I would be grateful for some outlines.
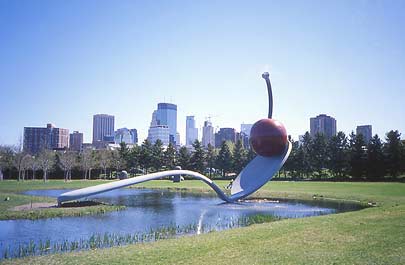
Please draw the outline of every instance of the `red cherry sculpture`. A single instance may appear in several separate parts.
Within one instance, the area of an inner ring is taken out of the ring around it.
[[[253,149],[258,155],[270,157],[271,156],[281,155],[285,151],[287,143],[287,135],[286,130],[283,124],[277,120],[271,119],[261,119],[255,123],[252,127],[250,135],[250,142]]]

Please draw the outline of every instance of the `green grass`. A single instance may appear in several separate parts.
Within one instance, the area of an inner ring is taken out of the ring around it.
[[[359,211],[307,218],[282,220],[269,223],[257,224],[246,227],[194,236],[149,243],[78,252],[5,261],[5,264],[193,264],[405,264],[405,184],[397,183],[342,183],[320,182],[269,182],[255,196],[310,199],[314,197],[365,202],[376,202],[378,206]],[[155,181],[141,185],[148,188],[189,188],[195,191],[208,191],[208,187],[196,181],[187,181],[177,184],[166,181]],[[220,186],[225,186],[227,181],[219,182]]]
[[[23,181],[19,182],[15,181],[0,181],[0,220],[17,219],[32,219],[49,218],[67,216],[78,216],[100,214],[110,211],[120,210],[126,207],[121,206],[107,205],[99,205],[87,207],[67,208],[49,208],[18,211],[14,210],[14,207],[34,203],[52,203],[56,205],[57,203],[55,198],[24,195],[19,193],[24,191],[38,189],[72,189],[85,187],[101,183],[105,183],[105,181],[75,181],[66,183],[63,181],[56,180],[47,182],[39,181]],[[10,200],[6,200],[7,197]]]
[[[0,192],[21,192],[29,190],[48,189],[73,189],[82,188],[95,185],[110,182],[103,180],[93,180],[89,181],[77,180],[66,182],[62,180],[52,180],[45,182],[41,180],[36,180],[34,181],[30,180],[22,181],[18,182],[13,180],[6,180],[4,181],[0,181]]]

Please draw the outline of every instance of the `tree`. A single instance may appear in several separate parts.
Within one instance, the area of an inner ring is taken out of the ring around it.
[[[15,168],[17,169],[18,173],[18,181],[19,181],[23,180],[25,167],[26,163],[26,153],[22,152],[18,147],[16,149],[15,147],[13,159],[12,161]]]
[[[299,175],[298,176],[297,165],[297,156],[299,149],[299,142],[295,141],[289,136],[288,142],[289,141],[290,142],[292,146],[290,154],[288,158],[283,166],[283,170],[286,176],[286,174],[287,170],[295,181]]]
[[[88,150],[86,149],[81,152],[79,156],[79,162],[84,174],[83,177],[84,180],[89,179],[91,179],[91,171],[93,167],[94,163],[94,157],[93,152],[92,150]]]
[[[367,164],[366,171],[367,177],[368,179],[373,181],[384,180],[385,174],[385,165],[384,160],[383,145],[378,135],[375,135],[370,141],[368,145],[367,152]]]
[[[3,171],[12,167],[13,155],[13,149],[9,146],[1,146],[0,144],[0,181],[3,180],[5,172],[4,174]]]
[[[35,180],[36,176],[36,172],[39,168],[40,167],[38,159],[36,156],[30,156],[28,160],[28,170],[29,168],[32,172],[32,180]]]
[[[341,178],[347,173],[349,167],[348,152],[348,141],[346,135],[341,131],[335,136],[331,137],[328,143],[328,149],[329,160],[328,167],[334,176],[334,177]]]
[[[401,158],[402,156],[401,165],[401,172],[404,173],[405,173],[405,140],[403,140],[402,143],[402,147]]]
[[[116,172],[116,176],[118,176],[118,173],[122,168],[125,164],[125,160],[122,157],[119,151],[117,150],[112,150],[111,153],[111,165],[115,168]]]
[[[216,152],[214,147],[209,143],[207,147],[206,158],[206,160],[207,166],[209,170],[209,176],[211,179],[212,175],[212,169],[214,168],[216,160]]]
[[[44,149],[45,150],[41,151],[38,157],[39,164],[44,174],[43,175],[43,179],[45,183],[48,179],[48,172],[52,169],[55,164],[55,153],[52,151]]]
[[[126,162],[127,168],[128,166],[130,170],[135,170],[135,174],[136,174],[136,170],[139,168],[140,158],[140,148],[138,145],[134,145],[129,151]]]
[[[238,139],[235,145],[233,153],[233,161],[232,165],[234,172],[238,174],[238,173],[242,171],[242,170],[245,166],[246,161],[247,153],[243,146],[242,141],[239,139]]]
[[[152,148],[152,167],[153,167],[155,171],[160,171],[163,165],[163,144],[161,140],[159,139],[158,138]]]
[[[312,145],[310,149],[310,157],[313,171],[317,172],[318,177],[319,176],[320,177],[324,176],[323,171],[328,163],[327,148],[327,140],[324,134],[318,134],[320,133],[316,134],[312,142]]]
[[[299,142],[295,142],[292,148],[294,149],[296,148],[293,158],[292,168],[294,173],[293,178],[294,180],[297,179],[296,173],[298,176],[298,178],[302,179],[305,173],[305,168],[308,168],[307,163],[308,163],[307,156],[308,156],[305,152],[303,147],[304,146],[299,144]]]
[[[175,167],[176,163],[176,150],[171,142],[166,149],[163,154],[163,158],[164,162],[163,163],[167,170],[168,169],[172,169]]]
[[[121,159],[121,163],[122,163],[121,167],[125,167],[126,166],[126,162],[129,161],[129,156],[130,152],[125,142],[121,142],[120,144],[120,148],[118,149],[119,155]]]
[[[313,144],[312,138],[309,133],[310,132],[306,132],[303,137],[302,140],[302,150],[303,154],[302,161],[302,172],[306,177],[313,172],[313,164],[311,160],[311,153],[313,150],[312,146]]]
[[[387,166],[388,172],[392,177],[396,177],[398,176],[400,171],[401,161],[402,143],[400,139],[401,134],[396,130],[396,131],[391,130],[391,131],[386,134],[386,143],[384,147],[384,151],[387,159]]]
[[[350,135],[350,140],[349,153],[351,172],[351,176],[356,180],[361,180],[363,177],[365,173],[366,154],[365,149],[366,144],[364,140],[363,135],[361,134],[356,135],[352,132]]]
[[[107,168],[111,166],[111,162],[112,158],[111,152],[107,150],[99,150],[97,154],[98,158],[99,165],[103,170],[104,176],[104,180],[107,176]]]
[[[249,148],[247,152],[245,166],[252,160],[257,156],[257,155],[253,149],[254,148]]]
[[[77,159],[77,155],[75,152],[69,151],[65,151],[60,153],[59,154],[59,161],[60,165],[64,172],[64,181],[70,181],[71,179],[71,172],[72,168],[76,165]]]
[[[190,163],[191,169],[201,173],[204,173],[204,165],[205,153],[202,145],[201,142],[196,139],[192,145],[194,149],[191,155],[190,159]]]
[[[152,150],[152,145],[149,140],[145,139],[141,146],[140,151],[139,162],[140,166],[144,169],[145,174],[147,174],[148,170],[152,167],[152,155],[153,157]]]
[[[22,180],[24,181],[28,172],[29,168],[30,170],[31,159],[32,159],[31,155],[27,154],[25,154],[24,158],[23,156],[22,167]]]
[[[216,162],[217,168],[221,170],[222,172],[222,176],[225,177],[226,173],[230,171],[232,168],[232,154],[228,145],[224,140],[219,151]]]
[[[3,146],[0,146],[0,181],[4,180],[3,179],[3,169],[7,167],[6,163],[5,162],[5,154],[3,150]]]
[[[182,146],[179,150],[177,156],[177,160],[179,167],[180,165],[182,169],[190,169],[190,154],[188,150],[185,146]]]

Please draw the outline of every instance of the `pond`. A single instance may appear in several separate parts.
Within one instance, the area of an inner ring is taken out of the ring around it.
[[[242,226],[249,224],[249,218],[259,215],[272,216],[278,218],[298,218],[336,213],[361,209],[361,205],[318,200],[309,202],[295,201],[246,201],[235,204],[225,203],[211,194],[203,194],[141,189],[119,189],[91,197],[91,199],[117,205],[126,205],[126,209],[98,215],[77,217],[68,217],[34,220],[12,220],[0,221],[0,259],[5,258],[52,253],[64,251],[71,251],[149,241],[177,236],[184,234],[197,234],[215,230],[216,231]],[[68,190],[32,190],[24,194],[55,197]]]

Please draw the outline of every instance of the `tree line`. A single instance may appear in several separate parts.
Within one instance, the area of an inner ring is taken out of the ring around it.
[[[174,169],[179,166],[183,169],[196,171],[214,177],[225,177],[240,171],[255,155],[252,151],[244,149],[241,141],[234,144],[225,141],[220,148],[216,149],[210,144],[206,150],[198,139],[193,143],[192,148],[181,147],[177,150],[172,144],[165,148],[159,139],[153,144],[146,139],[141,145],[129,148],[125,143],[121,143],[117,150],[85,150],[78,152],[66,150],[62,151],[43,150],[35,156],[21,151],[19,147],[5,146],[0,146],[0,179],[7,178],[21,180],[41,178],[46,181],[52,172],[57,179],[63,175],[65,181],[72,180],[72,174],[75,179],[115,178],[120,170],[125,170],[134,175]]]
[[[303,137],[301,142],[291,141],[293,146],[291,154],[284,167],[282,176],[291,178],[295,180],[304,179],[350,181],[372,181],[403,180],[400,175],[405,173],[405,142],[400,140],[400,132],[392,130],[386,134],[384,143],[376,134],[367,144],[362,134],[355,135],[353,132],[347,137],[343,132],[339,132],[328,140],[323,134],[318,134],[313,137],[307,132]]]
[[[7,146],[0,146],[0,180],[4,178],[14,178],[20,180],[41,178],[45,181],[51,176],[58,178],[63,177],[65,181],[75,179],[115,178],[120,170],[126,170],[133,176],[139,174],[145,174],[158,171],[174,169],[179,166],[183,169],[196,171],[213,178],[233,178],[256,156],[252,149],[245,149],[241,141],[234,143],[224,141],[219,149],[210,145],[205,149],[197,139],[193,144],[191,148],[181,147],[177,150],[172,144],[165,148],[159,139],[154,144],[146,139],[141,145],[128,148],[123,142],[118,150],[85,150],[81,152],[44,150],[35,156],[25,153],[18,148]],[[400,175],[405,173],[405,144],[400,138],[399,131],[391,131],[386,134],[385,143],[376,134],[367,144],[362,136],[351,133],[348,137],[342,132],[328,139],[321,133],[312,138],[307,131],[300,143],[288,137],[293,146],[290,156],[283,168],[275,178],[290,180],[324,180],[347,181],[370,181],[401,180]]]

